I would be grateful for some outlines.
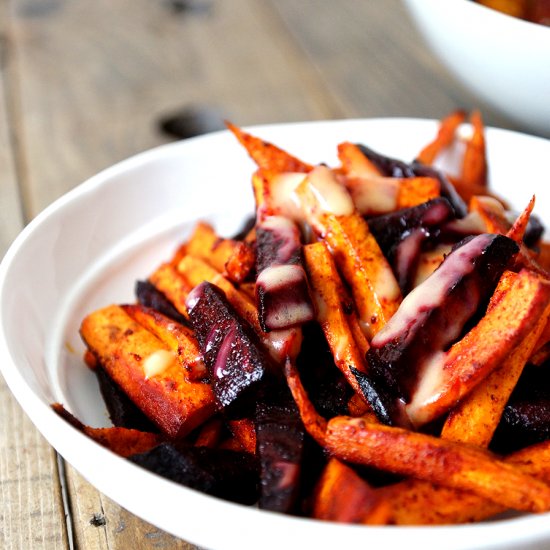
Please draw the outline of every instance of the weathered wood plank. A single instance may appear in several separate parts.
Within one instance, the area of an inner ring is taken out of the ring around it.
[[[131,514],[97,491],[87,482],[71,466],[67,465],[67,477],[73,505],[74,520],[74,538],[76,547],[88,550],[99,550],[105,548],[121,550],[131,548],[137,548],[145,550],[162,548],[178,550],[192,550],[196,547],[169,535],[144,521],[140,521]]]
[[[0,548],[7,550],[18,550],[22,548],[45,549],[66,549],[68,545],[57,467],[56,454],[41,436],[25,415],[9,391],[0,375],[0,492],[2,505],[0,509]],[[8,98],[13,92],[10,81],[12,66],[12,44],[8,30],[9,20],[8,4],[6,0],[0,0],[0,259],[4,254],[8,246],[24,225],[17,184],[16,156],[13,145],[16,131]]]
[[[272,8],[285,23],[296,41],[309,56],[327,86],[339,100],[341,108],[350,116],[365,117],[397,116],[439,118],[459,107],[469,109],[479,106],[490,124],[513,128],[513,123],[476,99],[452,77],[426,46],[410,19],[402,2],[398,0],[386,0],[382,2],[358,2],[354,0],[343,0],[336,2],[319,2],[315,0],[271,0]]]
[[[151,2],[147,0],[121,0],[115,4],[107,0],[50,2],[50,10],[37,11],[40,0],[15,0],[17,19],[16,33],[23,119],[22,132],[27,159],[29,209],[35,214],[53,199],[103,167],[163,141],[156,128],[156,116],[188,105],[207,105],[219,108],[223,115],[241,124],[276,121],[322,118],[342,115],[315,80],[306,64],[300,64],[286,45],[288,36],[269,20],[260,0],[237,0],[213,3],[204,12],[175,14],[167,10],[168,2]]]

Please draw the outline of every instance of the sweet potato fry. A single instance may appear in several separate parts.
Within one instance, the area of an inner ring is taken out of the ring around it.
[[[423,148],[417,156],[417,160],[424,164],[431,165],[439,154],[453,143],[457,128],[464,122],[466,115],[464,111],[458,110],[451,113],[440,121],[440,126],[437,135],[434,140]]]
[[[290,390],[298,408],[301,417],[305,427],[309,434],[322,446],[324,445],[327,426],[327,422],[323,417],[318,414],[310,400],[302,384],[296,367],[291,360],[287,358],[284,369],[286,379]]]
[[[538,245],[539,252],[536,258],[537,263],[542,267],[545,271],[550,272],[550,242],[541,241]]]
[[[237,420],[229,420],[228,425],[229,429],[233,435],[240,443],[244,450],[252,454],[256,454],[256,434],[253,419],[244,418]]]
[[[164,439],[161,435],[142,431],[135,429],[131,429],[120,427],[113,427],[95,428],[84,424],[77,419],[59,403],[54,403],[51,408],[74,427],[101,445],[107,448],[122,457],[128,457],[140,453],[148,451],[161,443]]]
[[[546,309],[550,298],[550,282],[527,270],[522,270],[508,290],[495,305],[465,337],[451,347],[449,351],[435,358],[430,366],[430,373],[425,373],[414,398],[407,406],[407,413],[413,423],[423,423],[431,420],[448,410],[468,393],[483,379],[499,366],[519,343],[526,338]],[[435,372],[441,375],[434,376]]]
[[[440,196],[440,184],[437,179],[428,177],[398,178],[392,177],[373,176],[349,177],[342,178],[343,183],[349,192],[359,213],[364,216],[370,216],[390,213],[398,209],[407,208],[421,204],[433,198]]]
[[[346,307],[343,303],[346,293],[327,246],[322,242],[304,246],[304,258],[310,282],[313,289],[313,299],[315,303],[317,312],[317,320],[322,328],[334,358],[336,364],[356,392],[360,392],[356,377],[351,373],[350,366],[365,373],[366,368],[364,357],[360,352],[355,342],[346,318],[344,307],[350,308],[349,303]]]
[[[485,224],[485,230],[490,233],[507,234],[511,227],[510,223],[506,217],[505,210],[502,204],[496,199],[492,197],[484,195],[477,195],[472,197],[469,203],[469,208],[471,212],[477,212]]]
[[[257,215],[257,219],[261,219],[265,215],[283,215],[291,219],[296,220],[300,219],[301,213],[294,201],[292,197],[293,191],[303,180],[307,175],[302,172],[286,172],[282,173],[263,169],[259,169],[252,175],[252,185],[255,199]]]
[[[223,273],[226,263],[235,251],[239,243],[231,239],[226,239],[219,236],[211,225],[202,221],[197,223],[192,234],[186,244],[186,254],[202,259],[217,270]]]
[[[356,144],[349,142],[344,142],[337,145],[338,157],[342,166],[342,171],[349,176],[381,176],[383,175],[373,162],[371,162],[361,151]]]
[[[221,437],[223,427],[223,423],[220,417],[213,417],[206,422],[200,427],[200,431],[194,443],[196,447],[204,447],[215,448],[218,444]]]
[[[188,381],[174,353],[169,350],[168,346],[134,320],[120,306],[109,306],[92,313],[83,320],[81,327],[81,335],[87,346],[97,357],[109,375],[126,393],[147,416],[156,423],[167,436],[177,438],[186,434],[212,415],[215,409],[214,395],[209,384]]]
[[[506,511],[507,507],[469,492],[450,488],[415,479],[410,479],[377,490],[392,506],[392,522],[398,525],[443,524],[453,524],[480,521]],[[505,458],[505,462],[513,465],[523,472],[547,483],[550,483],[550,442],[547,441],[521,450]]]
[[[531,213],[535,205],[535,196],[533,196],[529,203],[522,213],[518,217],[510,229],[507,233],[507,236],[512,239],[519,244],[521,244],[523,240],[527,227]]]
[[[546,324],[550,311],[549,306],[527,336],[510,354],[501,365],[486,378],[452,410],[443,427],[441,437],[446,439],[465,442],[483,447],[488,446],[501,417],[503,410],[538,339]]]
[[[285,172],[308,172],[314,167],[300,160],[274,145],[252,135],[246,132],[227,121],[226,126],[243,146],[259,168],[280,173]]]
[[[149,282],[167,297],[177,310],[180,313],[186,318],[188,317],[185,302],[188,295],[193,287],[178,273],[177,268],[170,263],[164,263],[155,272],[150,275]]]
[[[486,148],[484,132],[484,125],[480,112],[476,110],[470,115],[470,121],[472,128],[472,137],[466,141],[466,148],[464,154],[461,178],[462,182],[467,186],[487,186],[487,171]]]
[[[396,209],[401,209],[408,208],[419,205],[440,196],[440,184],[437,179],[429,177],[416,177],[412,178],[405,178],[399,179],[399,185]]]
[[[202,359],[198,344],[192,330],[171,320],[153,309],[144,307],[139,305],[121,305],[122,309],[133,319],[156,336],[170,348],[176,355],[181,365],[185,370],[187,378],[192,381],[203,379],[207,376],[207,370]]]
[[[225,272],[230,280],[236,284],[240,284],[246,281],[251,275],[254,269],[256,258],[255,252],[253,246],[248,242],[242,241],[237,243],[234,249],[228,258],[225,264]]]
[[[550,486],[497,459],[492,455],[475,447],[444,440],[435,437],[398,428],[368,422],[361,418],[335,417],[328,422],[325,440],[326,449],[339,459],[371,466],[403,475],[412,476],[449,487],[468,491],[513,509],[540,512],[550,510]]]
[[[390,266],[364,220],[354,208],[350,198],[346,191],[334,178],[330,170],[324,167],[318,167],[295,189],[307,220],[328,245],[338,266],[351,287],[362,327],[368,337],[375,335],[395,312],[401,300],[401,293]]]
[[[348,523],[379,525],[388,524],[391,514],[390,503],[382,497],[381,493],[376,491],[351,468],[335,458],[330,458],[317,484],[315,492],[313,507],[313,517],[318,519]]]

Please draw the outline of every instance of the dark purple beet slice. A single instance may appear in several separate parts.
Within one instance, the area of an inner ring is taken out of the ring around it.
[[[268,216],[256,225],[256,246],[257,250],[256,263],[256,300],[258,308],[260,325],[265,332],[272,330],[283,330],[313,320],[315,313],[310,297],[306,274],[302,264],[300,234],[295,222],[281,216]]]
[[[257,402],[255,423],[256,431],[256,448],[260,463],[260,493],[259,508],[286,513],[293,513],[296,509],[300,486],[302,462],[304,453],[305,430],[296,406],[290,395],[283,394],[283,398],[264,400]]]
[[[114,426],[135,429],[147,432],[158,433],[158,428],[129,398],[116,382],[113,381],[100,364],[98,364],[95,370],[99,384],[100,390],[108,411],[109,416]]]
[[[254,504],[258,498],[258,466],[256,458],[248,453],[227,450],[213,449],[205,447],[191,447],[175,446],[169,443],[162,443],[148,452],[131,456],[129,460],[161,476],[186,486],[220,498],[244,504]]]
[[[362,152],[385,176],[402,178],[419,177],[431,177],[435,178],[439,181],[441,190],[441,196],[449,200],[450,203],[455,211],[455,215],[460,218],[466,216],[468,210],[466,205],[453,186],[445,176],[439,171],[431,167],[422,164],[416,161],[410,164],[403,161],[380,154],[361,144],[356,145]]]
[[[335,416],[349,414],[348,401],[352,394],[350,387],[341,372],[336,366],[331,352],[321,327],[316,323],[306,324],[302,329],[303,340],[300,352],[297,358],[297,365],[301,379],[310,399],[318,412],[327,418],[331,418]]]
[[[413,274],[424,242],[429,239],[437,239],[440,226],[454,218],[454,211],[446,198],[437,198],[419,205],[384,215],[368,219],[369,229],[374,236],[393,269],[403,294],[408,292]]]
[[[467,325],[487,302],[504,270],[519,248],[511,239],[501,235],[484,234],[479,236],[467,239],[456,245],[438,269],[424,282],[407,295],[398,310],[389,322],[373,339],[366,357],[369,367],[370,386],[380,402],[377,407],[383,406],[390,416],[401,410],[402,405],[410,401],[423,370],[434,354],[444,351],[462,335]],[[402,424],[403,418],[398,415],[391,418],[394,423]],[[369,400],[369,393],[364,395]],[[380,420],[387,421],[387,417]]]
[[[241,319],[227,300],[223,291],[211,283],[204,282],[193,289],[186,300],[190,319],[210,374],[211,383],[219,405],[223,410],[245,404],[255,391],[261,388],[266,378],[274,371],[269,360],[262,350],[255,334],[245,321]]]
[[[167,297],[152,284],[147,281],[136,281],[135,293],[138,301],[143,306],[152,308],[183,325],[189,326],[188,322],[185,318],[173,305]]]
[[[550,439],[550,372],[549,365],[541,366],[527,365],[524,370],[506,406],[490,447],[497,452],[506,454],[530,445]]]

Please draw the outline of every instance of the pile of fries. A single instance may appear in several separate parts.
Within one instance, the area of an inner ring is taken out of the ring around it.
[[[541,240],[542,228],[531,214],[535,198],[512,220],[506,203],[488,190],[484,128],[480,113],[454,112],[441,121],[438,133],[410,165],[349,142],[338,144],[339,167],[314,166],[232,125],[227,125],[258,166],[251,179],[257,208],[253,222],[235,238],[221,238],[209,224],[199,221],[190,237],[138,287],[136,304],[110,305],[85,317],[80,332],[87,347],[86,362],[96,373],[115,428],[85,427],[57,403],[55,409],[81,431],[120,455],[172,479],[222,497],[267,509],[332,521],[367,524],[451,524],[483,520],[508,510],[539,512],[550,511],[550,441],[536,433],[523,449],[511,444],[500,455],[495,432],[507,433],[503,414],[524,371],[550,367],[550,245]],[[459,141],[464,143],[461,173],[452,177],[433,168],[439,155]],[[240,487],[233,487],[238,472]]]

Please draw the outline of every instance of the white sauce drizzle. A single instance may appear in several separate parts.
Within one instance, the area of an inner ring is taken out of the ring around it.
[[[143,369],[146,380],[152,377],[159,375],[172,365],[176,360],[176,356],[172,351],[166,350],[157,350],[147,357],[143,362]]]
[[[414,289],[407,295],[394,315],[380,332],[376,334],[372,341],[373,347],[381,347],[388,342],[402,336],[413,324],[421,325],[432,309],[438,306],[442,303],[450,288],[456,281],[458,276],[466,275],[475,268],[471,260],[479,255],[492,239],[492,235],[485,234],[476,237],[450,254],[436,271],[421,284]]]
[[[353,213],[355,209],[353,201],[349,193],[344,186],[339,183],[330,169],[324,166],[316,166],[308,175],[309,188],[313,194],[321,210],[336,215],[349,215]]]
[[[265,269],[258,275],[256,284],[270,291],[280,288],[280,287],[299,282],[305,278],[305,274],[301,265],[277,265],[275,266],[271,266]]]
[[[357,209],[362,215],[367,215],[384,214],[394,211],[397,207],[397,199],[399,192],[399,180],[394,178],[380,177],[353,177],[355,178],[345,178],[344,183],[351,195]]]

